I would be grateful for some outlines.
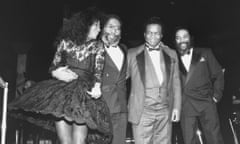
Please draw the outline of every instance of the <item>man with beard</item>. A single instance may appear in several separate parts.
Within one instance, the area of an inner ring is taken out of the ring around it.
[[[207,144],[223,144],[223,140],[220,131],[220,127],[219,120],[216,107],[216,103],[221,99],[224,86],[224,77],[222,69],[211,51],[211,50],[203,48],[193,48],[190,34],[187,29],[181,28],[176,31],[175,39],[175,43],[179,54],[179,66],[181,73],[182,86],[183,96],[182,104],[181,125],[183,133],[183,137],[186,144],[196,144],[197,140],[196,131],[198,127],[198,122],[200,122],[203,133]]]
[[[127,125],[127,118],[126,85],[126,71],[127,67],[126,54],[127,49],[124,45],[119,43],[121,36],[121,21],[119,17],[115,15],[107,15],[103,27],[102,32],[101,39],[104,45],[106,51],[105,60],[105,64],[103,72],[102,83],[102,94],[110,110],[111,117],[113,128],[113,137],[112,144],[125,144],[126,133]]]
[[[132,124],[133,133],[135,141],[135,144],[170,144],[171,142],[172,122],[176,122],[180,120],[181,97],[181,90],[178,65],[178,60],[176,52],[172,50],[161,41],[163,34],[162,35],[163,27],[161,22],[158,17],[152,17],[146,22],[144,35],[145,43],[135,48],[130,49],[128,53],[128,68],[127,73],[130,78],[131,76],[131,90],[129,100],[129,120]]]

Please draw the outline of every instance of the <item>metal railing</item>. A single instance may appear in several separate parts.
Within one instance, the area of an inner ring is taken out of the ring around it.
[[[2,80],[0,84],[0,87],[4,89],[3,102],[2,118],[1,131],[1,144],[5,144],[6,138],[6,133],[7,125],[6,121],[7,115],[7,107],[8,91],[8,82],[5,82],[1,79]]]

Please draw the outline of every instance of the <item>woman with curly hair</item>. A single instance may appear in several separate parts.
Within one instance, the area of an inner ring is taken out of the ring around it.
[[[57,51],[55,54],[50,71],[54,79],[47,80],[37,83],[25,91],[24,94],[9,104],[9,110],[11,110],[11,114],[15,112],[15,116],[20,117],[48,129],[56,131],[61,144],[78,144],[93,143],[106,144],[110,142],[112,133],[109,110],[105,102],[101,96],[101,81],[104,64],[104,57],[105,51],[102,44],[96,40],[97,37],[100,31],[100,18],[95,10],[89,9],[72,16],[69,20],[65,22],[57,38]]]

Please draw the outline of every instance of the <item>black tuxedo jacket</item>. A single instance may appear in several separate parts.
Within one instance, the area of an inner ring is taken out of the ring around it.
[[[182,83],[183,101],[183,113],[188,114],[193,114],[205,109],[209,103],[214,105],[213,97],[217,99],[218,102],[221,99],[224,87],[224,74],[220,65],[217,61],[212,52],[210,49],[200,48],[194,48],[193,51],[189,72],[187,72],[184,66],[180,57],[179,55],[179,65],[181,76]]]
[[[121,44],[119,46],[122,51],[124,55],[124,59],[122,67],[120,71],[118,69],[109,55],[106,52],[105,59],[105,63],[103,72],[102,85],[102,94],[110,110],[110,113],[114,113],[127,112],[127,103],[126,80],[127,60],[126,55],[127,49],[125,45]]]

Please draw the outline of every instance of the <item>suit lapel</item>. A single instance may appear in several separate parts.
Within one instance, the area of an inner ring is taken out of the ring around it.
[[[182,74],[183,75],[186,77],[187,75],[187,71],[182,61],[181,56],[182,55],[178,54],[179,66],[180,71]]]
[[[185,84],[187,84],[187,83],[193,74],[197,64],[199,62],[201,55],[202,54],[198,53],[195,49],[193,49],[193,53],[190,67],[189,71],[186,78]]]
[[[178,56],[179,64],[179,68],[181,75],[182,83],[185,84],[187,75],[188,74],[186,69],[182,61],[181,56],[180,54],[176,55]]]
[[[117,67],[108,53],[107,51],[106,53],[106,57],[105,55],[106,63],[108,63],[108,66],[109,64],[112,68],[113,66],[115,70],[116,69],[118,71],[119,71]]]
[[[137,55],[136,58],[139,71],[144,87],[145,85],[145,50],[143,49],[140,54]]]
[[[122,66],[120,70],[120,75],[121,75],[126,67],[126,61],[127,63],[126,54],[127,54],[126,51],[122,45],[119,45],[119,47],[122,51],[123,55],[123,62]]]
[[[162,49],[162,53],[164,60],[165,64],[165,68],[166,72],[165,71],[166,77],[166,81],[168,82],[171,70],[171,59],[169,55],[163,50]]]

